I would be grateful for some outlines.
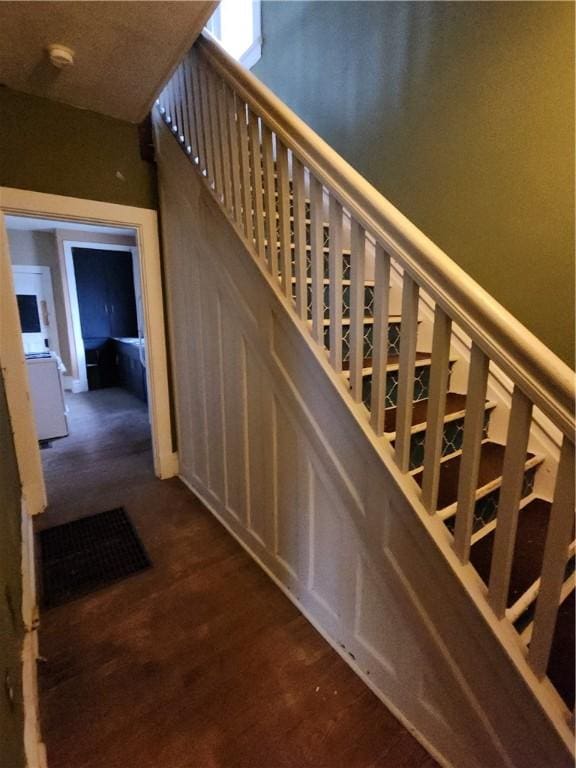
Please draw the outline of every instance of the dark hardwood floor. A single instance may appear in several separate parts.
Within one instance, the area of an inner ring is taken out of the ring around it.
[[[146,411],[134,397],[120,390],[104,390],[70,397],[72,435],[43,452],[50,506],[37,524],[45,527],[120,505],[127,509],[153,561],[153,568],[88,596],[43,613],[41,619],[41,712],[50,768],[416,768],[432,768],[436,763],[339,657],[195,497],[178,480],[158,481],[153,476]]]

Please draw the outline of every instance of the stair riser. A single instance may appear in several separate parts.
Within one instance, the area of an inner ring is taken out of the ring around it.
[[[417,366],[415,370],[415,379],[413,400],[417,401],[428,398],[430,371],[430,365]],[[398,382],[398,370],[393,370],[388,372],[386,386],[386,397],[385,408],[397,406]],[[363,402],[370,410],[371,392],[372,374],[367,374],[363,380]],[[450,374],[452,369],[452,363],[450,369]]]
[[[344,253],[342,256],[342,280],[349,280],[351,275],[350,260],[350,255]],[[329,260],[329,253],[324,253],[324,278],[327,279],[330,277]],[[306,265],[306,276],[310,279],[312,275],[311,258],[311,254],[307,252]],[[292,276],[295,277],[295,266],[293,261]]]
[[[442,456],[446,456],[450,454],[454,453],[462,448],[464,423],[464,416],[444,424],[442,451]],[[410,470],[416,469],[423,466],[426,434],[426,429],[412,435],[411,439],[410,456]],[[487,437],[490,417],[490,411],[486,411],[484,425],[483,438]]]
[[[323,247],[328,248],[329,246],[329,226],[324,224],[323,229]],[[311,235],[310,224],[306,223],[305,227],[306,245],[311,246]],[[291,219],[290,226],[291,242],[293,245],[295,241],[294,228],[294,223]],[[278,243],[280,240],[280,229],[277,225],[276,234],[276,239]]]
[[[311,209],[310,201],[306,200],[304,205],[305,215],[305,219],[310,219]],[[290,195],[290,216],[293,216],[294,210],[293,199]],[[279,207],[278,194],[276,191],[276,204],[275,208],[277,213],[279,213]],[[262,199],[263,210],[266,210],[266,198],[263,194]],[[251,189],[252,192],[252,186]]]
[[[373,286],[366,285],[364,289],[365,298],[364,303],[364,317],[373,317],[374,299],[374,290]],[[345,319],[350,317],[350,286],[346,284],[343,288],[343,296],[342,315]],[[330,314],[329,285],[323,285],[324,311],[323,317],[329,320]],[[308,319],[312,319],[312,286],[307,283],[307,297]],[[294,299],[296,292],[296,286],[293,284],[292,294]]]
[[[396,323],[389,323],[388,334],[388,355],[399,355],[400,349],[400,322]],[[373,339],[374,325],[372,323],[364,325],[364,338],[363,355],[364,359],[371,359],[373,355]],[[348,325],[342,327],[342,361],[347,363],[350,359],[350,326]],[[324,340],[326,348],[330,349],[330,328],[327,326],[324,333]]]

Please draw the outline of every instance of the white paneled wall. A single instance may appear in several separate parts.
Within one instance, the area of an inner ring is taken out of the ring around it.
[[[262,566],[364,680],[447,766],[570,766],[568,752],[532,696],[512,694],[522,684],[516,670],[452,571],[446,532],[440,519],[419,520],[398,486],[398,474],[384,462],[341,398],[339,378],[323,365],[309,339],[268,283],[271,278],[255,263],[164,125],[156,124],[159,162],[165,270],[181,477]]]

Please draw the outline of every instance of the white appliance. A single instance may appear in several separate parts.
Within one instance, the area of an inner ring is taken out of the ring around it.
[[[27,354],[26,359],[31,397],[33,405],[38,436],[38,440],[48,440],[68,435],[67,412],[65,403],[62,379],[62,373],[65,369],[57,355],[49,352],[34,354]]]

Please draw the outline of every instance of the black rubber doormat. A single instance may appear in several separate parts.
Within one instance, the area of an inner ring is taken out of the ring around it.
[[[124,508],[117,508],[44,530],[39,533],[42,582],[42,604],[46,607],[53,607],[82,596],[151,566],[151,562]]]

